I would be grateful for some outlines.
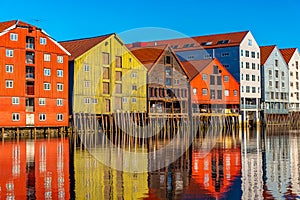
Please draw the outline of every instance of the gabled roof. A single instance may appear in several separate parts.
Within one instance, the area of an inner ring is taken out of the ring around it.
[[[16,25],[17,27],[17,25],[22,26],[33,26],[31,25],[26,23],[18,20],[10,20],[12,21],[0,22],[0,32],[2,32]]]
[[[276,46],[277,45],[273,45],[269,46],[261,46],[260,49],[260,55],[261,65],[264,65],[267,60],[272,52]]]
[[[214,61],[211,59],[207,59],[205,60],[194,60],[181,62],[187,73],[189,80],[192,80],[194,78],[204,69],[211,63]]]
[[[167,40],[160,40],[156,41],[148,42],[147,46],[163,45],[167,44],[171,46],[174,51],[181,51],[195,49],[203,48],[208,49],[213,48],[217,48],[233,46],[239,46],[245,37],[249,32],[250,31],[244,31],[240,32],[236,32],[220,34],[216,34],[203,36],[198,36],[182,38],[179,38]],[[135,44],[131,44],[132,47]],[[145,43],[142,44],[145,45]]]
[[[298,48],[287,48],[285,49],[280,49],[280,51],[284,59],[287,64],[289,63],[292,57],[297,49]]]
[[[71,54],[69,60],[73,60],[80,56],[98,44],[102,42],[109,37],[116,34],[113,33],[111,34],[103,35],[101,36],[88,38],[78,39],[73,40],[65,41],[60,42],[61,45],[68,50]]]
[[[157,61],[166,50],[167,52],[168,45],[160,45],[162,46],[144,47],[139,47],[131,48],[129,49],[140,62],[146,67],[147,67],[148,71],[155,65]]]

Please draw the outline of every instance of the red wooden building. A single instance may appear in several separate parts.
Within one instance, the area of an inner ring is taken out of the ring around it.
[[[70,54],[59,44],[41,29],[32,25],[17,20],[0,23],[0,109],[0,127],[22,127],[31,126],[40,127],[63,126],[68,126],[68,57]]]
[[[215,58],[215,59],[200,60],[186,61],[182,63],[186,70],[188,74],[190,80],[191,94],[191,100],[193,113],[201,113],[199,112],[210,113],[212,112],[217,113],[237,113],[238,111],[240,101],[239,84],[226,68]]]

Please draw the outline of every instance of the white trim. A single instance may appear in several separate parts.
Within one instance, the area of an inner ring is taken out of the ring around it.
[[[50,37],[50,35],[46,33],[42,28],[41,31],[41,32],[48,36],[49,39],[53,42],[62,50],[69,56],[72,54],[70,53],[61,45],[56,41]]]
[[[11,30],[15,29],[16,28],[16,24],[14,24],[14,25],[6,29],[0,33],[0,37],[1,36],[7,33]]]

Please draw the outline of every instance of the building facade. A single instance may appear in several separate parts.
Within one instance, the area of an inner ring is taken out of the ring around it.
[[[244,120],[248,119],[258,122],[260,119],[260,100],[261,96],[260,69],[260,49],[255,39],[250,31],[244,31],[242,32],[237,32],[194,37],[188,38],[183,38],[150,42],[148,42],[148,45],[158,45],[167,44],[171,45],[174,50],[181,61],[192,60],[199,60],[211,58],[218,58],[219,60],[237,80],[240,84],[240,110]],[[242,80],[242,74],[249,74],[251,77],[250,81]]]
[[[48,35],[41,29],[32,25],[17,20],[0,23],[0,64],[2,67],[2,71],[0,74],[0,97],[1,101],[0,110],[0,127],[22,127],[31,126],[40,127],[63,126],[68,126],[68,57],[70,54],[59,44]]]
[[[273,45],[274,46],[268,46],[260,47],[261,51],[261,65],[262,77],[262,101],[264,105],[264,110],[266,114],[288,114],[289,92],[289,72],[286,63],[277,46]]]
[[[75,113],[108,114],[119,112],[134,112],[141,113],[146,112],[146,87],[147,70],[144,66],[126,47],[119,37],[115,33],[92,38],[78,39],[59,43],[72,53],[69,61],[70,73],[69,72],[70,82],[70,112]]]
[[[288,67],[289,73],[288,72],[289,78],[289,87],[288,85],[289,91],[289,111],[299,111],[300,109],[300,102],[299,95],[300,91],[299,87],[300,83],[299,79],[300,67],[299,68],[300,62],[300,56],[299,52],[297,48],[289,48],[287,49],[280,49],[280,51]]]
[[[135,56],[148,68],[148,80],[147,84],[148,88],[148,110],[149,116],[174,114],[183,116],[187,116],[189,109],[188,99],[189,97],[189,84],[187,75],[179,60],[176,55],[168,45],[162,45],[164,46],[142,47],[137,47],[130,49]]]
[[[190,80],[191,96],[192,109],[193,113],[232,113],[238,113],[239,111],[240,98],[239,89],[239,83],[235,79],[223,65],[216,59],[197,60],[189,61],[182,62],[188,74]]]

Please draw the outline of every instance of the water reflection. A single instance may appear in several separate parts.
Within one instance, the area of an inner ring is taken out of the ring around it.
[[[0,199],[137,199],[295,199],[300,198],[300,138],[299,131],[277,130],[220,130],[214,129],[198,133],[192,144],[185,153],[168,166],[163,166],[167,159],[172,159],[177,149],[184,148],[182,144],[185,140],[176,141],[170,150],[161,155],[158,150],[169,140],[162,138],[156,138],[143,144],[138,144],[124,150],[117,146],[110,148],[106,146],[95,146],[88,150],[81,144],[77,145],[72,139],[65,138],[41,140],[27,140],[4,142],[0,144]],[[98,160],[100,156],[109,166]],[[119,166],[118,170],[112,166]]]

